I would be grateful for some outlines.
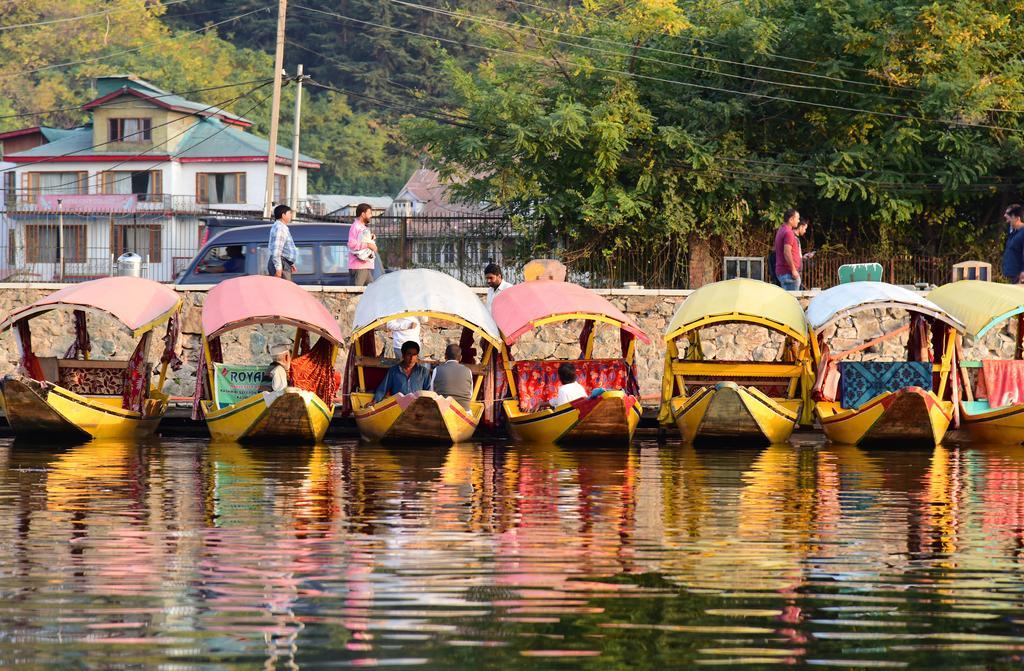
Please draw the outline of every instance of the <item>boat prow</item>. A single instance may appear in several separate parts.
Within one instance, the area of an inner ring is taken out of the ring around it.
[[[637,398],[620,390],[604,391],[596,398],[581,399],[555,407],[532,412],[520,412],[517,400],[505,401],[509,430],[515,440],[531,443],[555,443],[564,444],[578,442],[626,443],[631,440],[641,416],[641,407]]]
[[[938,445],[948,429],[952,416],[952,402],[939,400],[934,392],[918,387],[909,387],[891,392],[883,392],[856,408],[842,409],[836,402],[818,402],[815,408],[824,431],[829,440],[836,443],[853,445],[867,443],[912,443]]]
[[[1007,445],[1024,443],[1024,404],[1014,404],[996,408],[991,408],[987,400],[961,402],[961,422],[974,438],[987,443]]]
[[[236,403],[217,410],[207,408],[206,417],[212,439],[239,442],[258,442],[281,441],[308,443],[315,443],[323,439],[333,417],[333,408],[324,403],[316,393],[290,387],[280,392],[261,392]]]
[[[704,438],[748,437],[762,439],[770,444],[782,443],[788,440],[799,419],[803,406],[802,399],[773,399],[755,387],[742,386],[730,381],[723,381],[714,386],[701,387],[688,397],[674,397],[671,401],[672,416],[685,442],[692,442]]]
[[[148,407],[152,412],[148,415],[122,409],[120,397],[87,397],[49,383],[43,383],[18,375],[7,375],[0,383],[7,420],[17,435],[36,436],[65,441],[85,441],[95,438],[121,439],[142,436],[153,432],[163,413],[164,401],[153,398]]]
[[[458,443],[469,440],[475,431],[481,417],[483,404],[475,402],[471,404],[472,410],[468,411],[453,398],[439,395],[430,391],[419,391],[411,394],[400,394],[387,397],[376,403],[354,407],[356,422],[363,437],[369,441],[398,442]],[[354,406],[359,402],[361,394],[353,394]],[[366,400],[370,400],[370,395],[366,394]]]

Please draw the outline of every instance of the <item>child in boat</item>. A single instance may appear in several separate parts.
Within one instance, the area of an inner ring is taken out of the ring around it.
[[[557,407],[563,404],[576,400],[587,397],[588,395],[583,386],[576,381],[576,373],[574,365],[569,362],[563,362],[558,369],[558,376],[561,384],[557,394],[550,402],[551,407]]]

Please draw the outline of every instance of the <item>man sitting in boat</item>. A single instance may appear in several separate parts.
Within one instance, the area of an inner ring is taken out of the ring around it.
[[[561,384],[557,393],[553,400],[549,401],[552,408],[589,396],[584,387],[576,381],[577,377],[575,367],[572,363],[566,362],[560,365],[557,372]]]
[[[445,361],[434,369],[430,379],[430,389],[439,395],[452,397],[466,409],[470,410],[470,400],[473,390],[473,376],[471,370],[466,366],[459,362],[462,353],[461,347],[455,344],[448,344],[445,350]]]
[[[280,344],[271,348],[271,353],[273,361],[264,373],[263,382],[261,386],[261,391],[277,392],[285,389],[288,385],[288,374],[291,362],[291,353],[290,346],[286,344]]]
[[[419,344],[413,341],[407,341],[401,345],[401,361],[389,369],[384,379],[375,391],[373,403],[378,402],[388,395],[409,394],[419,391],[428,389],[430,380],[430,372],[426,366],[418,363],[418,357],[420,349]]]

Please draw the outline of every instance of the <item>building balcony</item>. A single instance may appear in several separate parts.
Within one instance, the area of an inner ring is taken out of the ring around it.
[[[220,211],[252,212],[262,210],[262,205],[254,203],[200,203],[194,195],[151,194],[33,194],[8,197],[6,201],[6,211],[10,214],[26,213],[51,214],[62,212],[69,214],[92,214],[103,213],[120,214],[140,212],[146,213],[199,214]]]

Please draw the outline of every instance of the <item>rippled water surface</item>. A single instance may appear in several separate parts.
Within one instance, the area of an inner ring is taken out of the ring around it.
[[[569,449],[476,444],[444,448],[388,448],[343,442],[305,449],[278,450],[182,441],[157,441],[140,445],[92,444],[66,449],[0,442],[0,668],[314,669],[354,666],[418,666],[434,669],[662,669],[666,667],[808,665],[848,668],[1021,668],[1024,663],[1024,449],[976,447],[895,452],[815,445],[708,449],[640,442],[631,449]]]

